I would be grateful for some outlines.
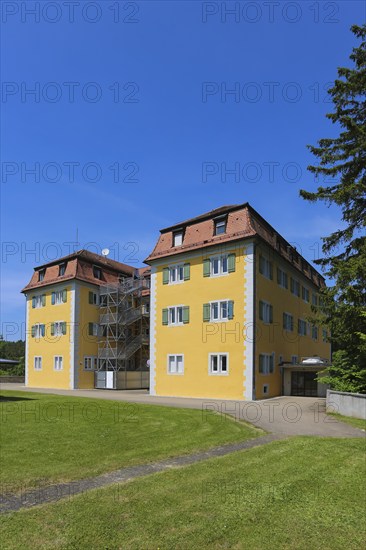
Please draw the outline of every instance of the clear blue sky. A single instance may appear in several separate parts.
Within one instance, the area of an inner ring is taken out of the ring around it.
[[[38,2],[39,14],[26,13],[36,2],[2,2],[2,11],[2,264],[2,332],[10,339],[21,337],[21,331],[11,336],[8,323],[21,324],[24,320],[24,297],[18,292],[29,281],[34,266],[68,253],[78,231],[79,247],[99,251],[104,247],[111,248],[111,258],[140,266],[157,239],[159,229],[225,204],[250,202],[283,236],[296,245],[310,261],[317,257],[322,236],[339,227],[339,211],[322,205],[310,205],[299,198],[299,188],[315,189],[316,183],[305,167],[314,160],[305,146],[337,132],[324,115],[331,109],[324,88],[337,77],[337,66],[349,65],[349,55],[356,42],[349,28],[365,21],[365,3],[360,1],[334,2],[237,2],[241,10],[235,14],[224,13],[236,2],[162,1],[164,2],[78,2],[73,6],[62,3]],[[237,176],[224,171],[239,168]],[[36,167],[36,175],[26,171]]]

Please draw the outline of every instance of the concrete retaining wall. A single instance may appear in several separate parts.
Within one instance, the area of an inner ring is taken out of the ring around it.
[[[327,390],[326,407],[327,412],[337,413],[343,415],[362,419],[366,419],[366,394],[361,394],[342,392]]]

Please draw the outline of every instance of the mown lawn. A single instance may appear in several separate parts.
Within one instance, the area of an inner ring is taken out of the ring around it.
[[[231,420],[224,416],[205,411],[134,404],[107,400],[69,397],[29,392],[2,391],[0,395],[1,443],[0,457],[1,461],[0,475],[3,491],[19,491],[32,486],[60,481],[76,480],[127,466],[152,462],[168,457],[256,437],[262,433],[251,426]]]
[[[358,550],[364,547],[366,532],[365,442],[361,439],[340,439],[301,437],[272,443],[253,449],[180,469],[157,474],[122,485],[94,491],[61,502],[3,516],[0,534],[3,550],[36,548],[49,549],[142,550],[168,550],[215,549],[287,550],[334,549]]]

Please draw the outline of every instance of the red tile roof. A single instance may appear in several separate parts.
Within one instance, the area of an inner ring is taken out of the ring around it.
[[[74,253],[35,268],[33,275],[30,281],[22,291],[23,292],[61,282],[69,281],[75,279],[91,283],[99,286],[118,282],[120,273],[127,276],[132,276],[136,274],[140,275],[140,270],[130,266],[91,252],[86,250],[81,250]],[[93,270],[94,265],[102,268],[102,280],[94,277]],[[59,265],[66,263],[65,275],[59,276]],[[39,282],[39,272],[45,269],[44,279]],[[142,268],[144,276],[149,276],[148,268]]]
[[[321,274],[316,271],[266,220],[247,203],[239,205],[224,206],[180,223],[161,230],[159,238],[154,249],[145,261],[150,264],[159,259],[198,249],[208,248],[220,244],[250,238],[256,238],[264,242],[277,252],[317,286],[324,286],[324,279]],[[214,235],[214,219],[226,215],[227,222],[225,234]],[[173,232],[182,229],[184,234],[182,245],[173,247]]]

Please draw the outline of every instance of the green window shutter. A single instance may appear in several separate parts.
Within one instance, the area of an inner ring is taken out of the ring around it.
[[[55,332],[55,327],[54,323],[51,323],[51,336],[54,336]]]
[[[261,301],[259,301],[259,319],[262,320],[263,320],[263,302]]]
[[[41,299],[42,303],[42,306],[45,306],[46,304],[46,295],[44,295],[46,294],[42,295]]]
[[[169,282],[169,268],[165,267],[167,268],[163,268],[163,284],[168,284]]]
[[[52,292],[51,301],[52,305],[56,304],[55,303],[56,298],[55,297],[55,292]]]
[[[62,325],[62,334],[65,335],[66,335],[66,330],[67,330],[66,326],[66,322],[63,322]]]
[[[210,277],[211,265],[210,259],[204,259],[203,262],[203,276],[206,277]]]
[[[31,328],[31,335],[34,339],[36,332],[36,328],[37,327],[33,326]]]
[[[34,296],[32,299],[32,308],[35,308],[36,300],[36,299]]]
[[[183,267],[184,275],[184,279],[185,281],[190,280],[190,265],[189,263],[185,263]]]
[[[273,323],[273,307],[274,306],[270,305],[270,323]]]
[[[279,268],[277,268],[277,283],[280,284],[281,280],[281,273]]]
[[[41,336],[44,337],[45,335],[45,326],[43,323],[41,326],[40,324],[40,328]]]
[[[228,272],[235,272],[236,266],[236,255],[233,253],[228,255]]]
[[[93,304],[93,292],[89,292],[89,304]]]
[[[163,308],[162,313],[162,324],[164,325],[168,325],[168,308]]]
[[[234,315],[234,301],[230,300],[229,302],[228,300],[228,319],[231,320],[233,319]]]
[[[209,321],[210,319],[210,304],[208,303],[204,304],[203,305],[203,321]]]
[[[189,313],[189,306],[184,306],[182,312],[183,319],[183,323],[185,324],[189,323],[189,318],[190,320]]]
[[[89,322],[88,325],[88,331],[90,336],[93,336],[93,323]]]
[[[67,301],[67,290],[65,290],[67,289],[63,290],[62,295],[62,299],[65,304]]]

